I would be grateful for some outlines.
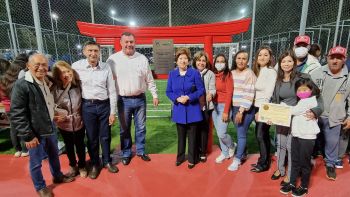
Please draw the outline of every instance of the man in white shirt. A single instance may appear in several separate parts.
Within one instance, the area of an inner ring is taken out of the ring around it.
[[[146,101],[145,92],[148,87],[153,97],[153,105],[157,106],[159,102],[157,94],[157,89],[148,63],[148,59],[143,55],[135,51],[135,36],[129,32],[124,32],[121,36],[121,42],[122,50],[110,56],[107,61],[111,68],[116,82],[116,91],[118,95],[118,99],[117,103],[118,109],[118,116],[120,124],[120,131],[121,149],[123,154],[122,163],[127,166],[130,163],[132,155],[131,149],[132,145],[132,140],[130,131],[132,116],[134,117],[135,129],[136,151],[136,155],[145,161],[151,161],[150,157],[145,153],[146,119]]]
[[[109,172],[114,173],[118,172],[118,168],[112,164],[112,160],[110,156],[111,130],[111,125],[115,122],[116,102],[115,84],[111,70],[107,63],[99,62],[100,54],[100,47],[95,41],[89,41],[84,44],[83,54],[87,57],[72,64],[72,68],[79,74],[82,85],[82,115],[84,124],[86,128],[86,133],[88,140],[88,151],[91,159],[92,167],[89,173],[89,177],[92,179],[96,179],[99,174],[100,170],[99,148],[101,142],[102,152],[102,157],[103,165],[107,168]]]

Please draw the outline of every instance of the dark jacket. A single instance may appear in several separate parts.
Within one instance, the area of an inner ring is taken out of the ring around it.
[[[17,80],[14,86],[11,97],[10,119],[14,129],[18,131],[18,136],[22,137],[25,142],[29,142],[36,137],[40,140],[40,136],[48,136],[54,134],[54,130],[50,116],[46,104],[43,94],[39,86],[32,77],[30,73],[26,73],[25,77]]]
[[[280,96],[279,97],[280,93],[281,83],[277,81],[275,87],[271,101],[273,103],[279,104],[281,103]],[[310,75],[309,74],[301,73],[297,73],[297,74],[295,77],[291,82],[291,86],[290,91],[291,91],[295,92],[295,85],[298,80],[303,79],[311,79]],[[323,110],[323,101],[321,96],[320,95],[317,99],[318,105],[317,107],[311,109],[311,111],[315,114],[316,118],[320,116],[322,114]],[[291,132],[290,127],[288,127],[276,125],[276,129],[277,133],[286,135]],[[297,103],[297,97],[295,93],[295,103],[294,103],[290,106],[295,106]]]
[[[311,111],[316,115],[314,116],[319,117],[322,113],[324,109],[323,104],[323,100],[321,96],[320,95],[317,99],[318,105],[317,107],[311,109]],[[275,88],[274,91],[272,98],[272,103],[280,104],[281,101],[280,100],[279,93],[281,85],[280,83],[276,82]],[[295,84],[298,80],[303,79],[311,79],[311,78],[309,74],[302,73],[298,73],[292,81],[292,85],[291,90],[295,92]],[[297,98],[296,94],[295,97]],[[296,102],[295,105],[297,104]]]

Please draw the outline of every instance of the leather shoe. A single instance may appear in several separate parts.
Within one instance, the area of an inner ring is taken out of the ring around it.
[[[140,155],[136,155],[139,157],[144,161],[151,161],[151,158],[146,154],[142,154]]]
[[[89,178],[94,179],[96,179],[98,176],[100,171],[98,167],[97,166],[93,166],[89,173]]]
[[[40,197],[52,197],[53,195],[51,191],[46,187],[42,189],[37,191],[37,192]]]
[[[123,165],[128,165],[130,163],[131,159],[131,157],[124,157],[120,160],[122,160]]]
[[[188,168],[191,169],[195,167],[195,164],[188,164]]]
[[[108,163],[104,166],[108,169],[109,172],[113,173],[117,173],[119,170],[117,167],[117,166],[110,164],[112,163]]]
[[[277,170],[276,170],[271,177],[272,180],[276,180],[280,178],[281,177],[281,173],[280,172],[277,176],[276,173],[279,171]]]
[[[75,180],[74,177],[67,176],[65,175],[61,175],[63,176],[55,177],[53,179],[53,183],[57,184],[62,183],[67,183],[71,182]]]
[[[180,166],[184,161],[176,161],[176,166]]]

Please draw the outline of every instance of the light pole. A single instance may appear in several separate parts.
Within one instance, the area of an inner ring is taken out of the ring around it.
[[[57,26],[58,15],[56,13],[52,13],[51,16],[55,21],[56,30],[58,33],[58,24]]]
[[[115,10],[111,10],[110,12],[113,24],[114,26],[114,17],[116,13],[116,11]]]

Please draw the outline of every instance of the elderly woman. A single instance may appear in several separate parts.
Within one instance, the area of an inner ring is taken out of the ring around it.
[[[63,61],[59,61],[54,64],[52,72],[55,83],[55,85],[52,89],[55,101],[55,115],[54,119],[61,134],[63,138],[66,148],[67,154],[69,161],[70,169],[69,176],[77,176],[79,173],[81,177],[87,177],[87,171],[85,167],[86,164],[85,159],[85,146],[84,141],[85,133],[85,129],[83,125],[81,113],[81,86],[78,74],[71,68],[69,64]],[[76,158],[75,154],[77,154],[79,161],[77,162]]]
[[[172,120],[177,124],[178,142],[178,148],[176,166],[180,165],[185,161],[186,139],[187,134],[188,136],[188,168],[191,169],[195,166],[197,158],[196,150],[197,148],[196,143],[197,127],[199,122],[203,120],[200,106],[199,99],[204,93],[204,85],[199,72],[189,67],[190,53],[189,49],[185,48],[180,48],[176,53],[176,59],[177,68],[169,73],[169,75],[166,92],[167,97],[173,102],[173,107]]]

